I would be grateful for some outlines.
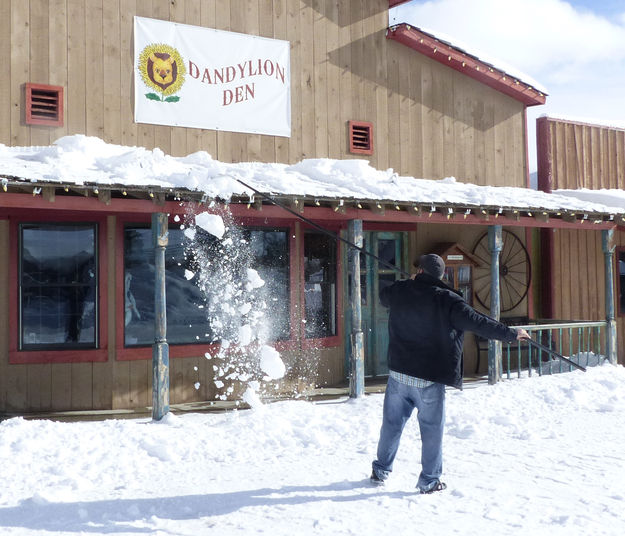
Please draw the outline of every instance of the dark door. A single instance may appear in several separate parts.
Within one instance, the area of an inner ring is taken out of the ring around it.
[[[371,377],[388,375],[387,355],[388,341],[388,310],[379,303],[379,291],[401,277],[399,273],[381,263],[376,259],[367,255],[361,255],[362,328],[364,335],[365,365],[365,375]],[[364,233],[364,244],[366,248],[381,259],[399,268],[404,269],[403,257],[405,233],[397,232],[376,232],[370,231]]]

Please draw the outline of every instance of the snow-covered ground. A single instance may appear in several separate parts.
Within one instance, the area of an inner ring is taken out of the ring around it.
[[[172,535],[396,535],[418,534],[505,535],[623,535],[625,531],[625,368],[606,365],[581,372],[506,381],[492,388],[486,385],[448,392],[444,479],[449,487],[445,492],[424,496],[416,493],[420,446],[418,428],[414,416],[406,428],[393,474],[384,488],[371,488],[368,479],[380,425],[383,394],[318,403],[292,400],[229,413],[169,415],[161,422],[133,420],[69,423],[14,418],[0,423],[0,535],[137,534]]]

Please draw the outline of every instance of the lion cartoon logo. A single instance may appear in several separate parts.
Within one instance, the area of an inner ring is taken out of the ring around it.
[[[146,93],[146,98],[163,102],[178,102],[180,97],[172,95],[179,91],[184,81],[186,72],[183,59],[176,49],[166,44],[153,44],[145,47],[139,57],[139,63],[138,67],[143,81],[149,88],[154,89],[157,93]]]

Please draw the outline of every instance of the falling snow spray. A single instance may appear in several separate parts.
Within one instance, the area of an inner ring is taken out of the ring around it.
[[[252,265],[253,258],[248,242],[239,228],[234,224],[230,211],[211,203],[209,211],[185,218],[184,233],[189,242],[185,253],[194,259],[195,272],[190,272],[186,277],[190,279],[196,276],[197,283],[206,299],[207,324],[211,335],[210,342],[217,345],[217,349],[205,354],[206,359],[213,361],[214,383],[220,392],[215,398],[222,400],[236,398],[235,386],[238,381],[243,391],[240,397],[253,408],[262,405],[261,399],[267,386],[285,376],[286,367],[278,351],[268,344],[268,326],[271,321],[267,306],[268,300],[265,282]]]

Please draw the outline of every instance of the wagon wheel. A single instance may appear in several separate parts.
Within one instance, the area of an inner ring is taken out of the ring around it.
[[[500,256],[500,266],[499,270],[500,282],[501,312],[511,311],[524,299],[528,292],[531,279],[531,269],[530,260],[527,250],[521,241],[514,233],[504,230],[502,234],[503,244]],[[491,279],[491,255],[488,242],[488,233],[486,232],[478,240],[473,250],[473,254],[480,260],[481,265],[474,268],[474,294],[478,302],[486,309],[490,309]]]

